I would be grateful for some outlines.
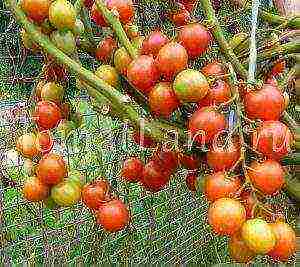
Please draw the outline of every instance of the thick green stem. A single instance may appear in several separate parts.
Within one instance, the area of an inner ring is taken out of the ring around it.
[[[260,17],[267,22],[271,24],[278,25],[286,25],[286,27],[296,29],[300,29],[300,18],[299,16],[291,18],[287,18],[272,14],[268,12],[261,10],[260,11]]]

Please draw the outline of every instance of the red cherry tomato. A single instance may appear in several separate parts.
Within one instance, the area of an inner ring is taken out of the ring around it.
[[[270,72],[269,76],[272,77],[277,76],[283,73],[286,67],[286,61],[283,59],[279,60],[274,64],[274,65]]]
[[[200,160],[195,156],[194,155],[180,154],[179,157],[180,164],[185,168],[190,170],[194,170],[198,168],[200,165]]]
[[[117,232],[122,230],[128,225],[129,221],[129,211],[127,207],[122,201],[118,199],[115,199],[108,202],[107,202],[100,206],[96,213],[97,223],[101,225],[104,229],[105,230],[109,232]]]
[[[135,182],[140,180],[142,175],[143,169],[143,164],[140,159],[136,158],[137,157],[134,157],[127,159],[123,164],[121,175],[124,179],[130,182]]]
[[[51,136],[50,131],[43,131],[38,133],[36,139],[36,144],[37,150],[43,154],[48,153],[49,153],[53,146],[53,140]]]
[[[154,154],[151,159],[151,160],[155,161],[158,165],[160,165],[162,171],[169,174],[173,173],[179,165],[178,154],[174,151],[164,148],[163,148],[154,153]]]
[[[25,12],[27,16],[35,22],[39,23],[43,22],[47,17],[48,19],[49,10],[51,2],[50,0],[21,0],[20,5],[23,11]]]
[[[216,60],[208,64],[201,69],[201,71],[204,75],[209,76],[215,77],[225,75],[226,73],[226,71],[224,65],[220,62]]]
[[[99,43],[95,51],[95,58],[98,60],[103,62],[104,63],[108,63],[110,60],[114,52],[117,48],[117,44],[115,40],[110,36],[108,36]]]
[[[67,176],[67,168],[63,159],[61,156],[54,154],[51,153],[46,155],[40,160],[38,165],[37,168],[37,176],[41,181],[43,183],[47,185],[53,185],[57,184],[63,180],[63,178]]]
[[[186,179],[186,184],[189,190],[193,192],[197,191],[196,190],[196,188],[197,180],[198,176],[196,172],[191,172],[187,174]]]
[[[25,181],[23,189],[23,194],[26,199],[30,201],[35,202],[43,200],[47,198],[49,194],[49,190],[48,186],[44,184],[36,177],[30,177]]]
[[[143,147],[148,148],[155,147],[156,145],[156,143],[149,137],[145,135],[141,136],[139,132],[134,132],[133,137],[134,142],[139,145]]]
[[[34,114],[34,119],[39,127],[42,129],[46,130],[51,129],[57,126],[62,117],[61,112],[58,106],[52,102],[48,101],[40,101],[39,103],[38,101]]]
[[[198,23],[193,23],[182,27],[179,32],[178,37],[178,41],[186,50],[189,56],[189,58],[193,59],[198,57],[205,53],[209,47],[211,43],[212,39],[211,35],[207,29],[205,27]]]
[[[169,40],[167,36],[161,32],[159,31],[155,31],[151,33],[150,33],[146,39],[143,42],[141,50],[141,54],[150,55],[151,55],[154,57],[156,57],[159,51],[163,46],[169,42]]]
[[[191,20],[190,12],[185,8],[185,6],[179,3],[178,5],[178,9],[176,10],[174,10],[169,13],[169,17],[172,22],[177,26],[179,27],[184,25],[188,24]]]

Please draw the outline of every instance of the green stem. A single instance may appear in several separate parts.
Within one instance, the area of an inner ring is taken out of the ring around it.
[[[278,15],[272,14],[268,12],[261,10],[260,11],[260,17],[267,22],[271,24],[278,25],[282,24],[289,28],[298,29],[300,29],[300,18],[299,16],[291,18],[286,18]]]

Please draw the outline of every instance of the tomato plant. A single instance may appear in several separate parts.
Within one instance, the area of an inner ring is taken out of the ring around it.
[[[123,163],[123,165],[121,175],[124,179],[131,182],[135,182],[140,180],[142,176],[143,168],[143,164],[140,159],[139,159],[136,157],[132,157],[128,159]]]
[[[33,176],[31,177],[29,177],[25,182],[23,188],[23,194],[26,199],[32,202],[35,202],[43,200],[47,198],[49,193],[49,189],[48,186],[41,182],[37,177]]]

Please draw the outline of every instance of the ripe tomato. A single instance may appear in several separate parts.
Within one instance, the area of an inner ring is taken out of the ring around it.
[[[126,76],[127,74],[127,69],[130,64],[132,61],[131,57],[130,56],[127,52],[125,48],[123,47],[121,48],[119,48],[114,54],[114,63],[115,67],[119,73]]]
[[[189,130],[194,139],[199,145],[213,141],[214,138],[224,130],[225,130],[227,126],[227,122],[224,115],[216,111],[212,108],[208,107],[205,107],[198,110],[193,114],[189,120],[188,127]]]
[[[246,213],[244,208],[242,204],[238,200],[227,198],[220,198],[210,205],[208,212],[208,221],[212,228],[215,233],[219,235],[232,235],[238,231],[246,220]]]
[[[176,42],[171,42],[165,45],[160,49],[156,59],[157,66],[161,75],[162,75],[165,80],[170,81],[174,78],[176,74],[183,70],[187,67],[188,60],[188,56],[187,52],[183,46]]]
[[[209,76],[216,77],[221,76],[226,74],[226,71],[224,65],[220,62],[216,60],[208,64],[201,69],[201,71],[205,76]]]
[[[228,198],[236,196],[241,186],[241,181],[240,177],[233,177],[223,172],[219,172],[211,174],[205,177],[204,189],[204,193],[207,199],[212,202],[216,201],[218,199],[228,197]]]
[[[195,192],[197,187],[197,180],[198,176],[196,172],[191,172],[187,174],[186,179],[186,184],[189,190],[193,192]]]
[[[40,95],[42,100],[45,101],[50,101],[55,103],[58,104],[62,101],[65,91],[63,87],[60,84],[52,82],[48,82],[41,88]]]
[[[209,106],[216,106],[222,103],[229,101],[231,98],[231,91],[230,87],[227,82],[221,80],[217,80],[210,88],[207,93],[205,97],[198,102],[198,103],[200,107]]]
[[[288,127],[284,124],[278,121],[265,121],[252,135],[252,147],[270,159],[279,160],[285,156],[290,152],[293,141],[293,136],[291,132]]]
[[[246,115],[251,119],[260,119],[265,121],[272,120],[278,120],[281,116],[285,106],[285,102],[283,94],[279,90],[278,88],[269,84],[264,84],[262,88],[255,91],[251,91],[247,92],[244,96],[244,104]]]
[[[178,36],[178,41],[186,50],[189,56],[189,58],[193,59],[198,57],[202,55],[202,54],[206,52],[212,41],[212,37],[208,30],[205,27],[198,23],[193,23],[183,26],[180,30]]]
[[[50,7],[49,10],[49,19],[52,25],[54,25],[57,29],[61,30],[65,30],[66,29],[71,30],[74,28],[76,20],[76,12],[74,7],[71,3],[66,0],[57,0],[53,2],[52,2]]]
[[[41,101],[37,103],[34,114],[34,119],[39,127],[46,130],[51,129],[57,126],[58,122],[61,120],[61,112],[58,106],[52,102],[48,101]]]
[[[102,65],[98,67],[95,73],[96,76],[100,78],[113,87],[117,87],[119,83],[119,76],[115,68],[109,65]]]
[[[272,257],[273,260],[282,261],[288,261],[288,260],[291,256],[295,254],[296,250],[296,236],[295,232],[292,228],[291,226],[284,222],[276,222],[269,225],[271,226],[273,233],[274,233],[276,238],[276,242],[275,246],[272,250],[268,252],[268,255]]]
[[[205,76],[200,72],[196,70],[191,69],[187,69],[182,71],[176,76],[173,86],[176,95],[181,102],[197,102],[204,98],[207,93],[208,93],[209,89],[209,85]]]
[[[109,232],[117,232],[122,230],[128,225],[130,217],[129,216],[129,211],[127,207],[121,200],[117,199],[114,199],[101,205],[96,213],[97,223],[101,225],[104,229],[105,230]]]
[[[49,187],[44,184],[36,177],[34,176],[35,177],[30,177],[25,181],[23,189],[23,194],[26,199],[30,201],[35,202],[43,200],[47,198],[49,193]]]
[[[54,201],[60,206],[71,206],[75,204],[80,201],[81,195],[81,188],[78,184],[72,183],[68,181],[63,181],[58,184],[52,187],[51,192],[51,196]]]
[[[153,114],[157,116],[162,116],[166,118],[169,118],[173,111],[177,109],[178,108],[180,104],[174,92],[170,83],[166,82],[161,82],[157,84],[156,84],[154,88],[152,88],[149,94],[149,102],[150,108]]]
[[[42,153],[42,154],[49,153],[53,146],[53,140],[51,136],[50,131],[45,131],[41,132],[38,132],[36,138],[36,147],[38,151]]]
[[[37,176],[42,182],[43,183],[47,185],[54,185],[60,183],[63,179],[63,178],[67,176],[67,167],[66,167],[64,159],[59,155],[57,155],[52,153],[44,156],[42,158],[39,162],[38,166],[37,167]]]
[[[142,92],[145,93],[149,93],[152,88],[156,83],[159,77],[159,74],[154,60],[152,56],[144,55],[140,56],[131,62],[129,66],[127,71],[127,75],[128,79],[131,84]]]
[[[173,10],[169,13],[169,17],[172,22],[178,27],[183,26],[189,23],[191,19],[190,13],[185,7],[185,6],[179,3],[178,4],[178,8],[177,10]]]
[[[60,30],[52,32],[51,36],[51,40],[56,47],[68,55],[71,56],[76,52],[76,47],[75,38],[73,34],[70,30],[66,31],[61,31]]]
[[[177,168],[179,166],[179,162],[177,153],[176,152],[166,148],[161,148],[155,153],[153,155],[151,159],[151,160],[155,161],[158,165],[160,165],[162,171],[169,174],[173,173]]]
[[[85,185],[82,190],[82,199],[85,205],[89,208],[93,210],[97,210],[104,203],[110,200],[110,194],[109,190],[110,186],[108,182],[105,180],[99,180],[95,181]]]
[[[159,51],[163,46],[169,42],[169,40],[167,36],[160,31],[152,31],[143,42],[141,49],[141,54],[150,55],[151,55],[154,57],[156,57]]]
[[[258,254],[262,254],[262,255],[267,253],[273,249],[275,245],[276,239],[271,226],[265,221],[261,219],[250,219],[245,222],[242,227],[241,230],[242,237],[247,246],[254,252]]]
[[[20,3],[20,5],[22,9],[30,19],[37,23],[42,23],[48,16],[49,9],[51,2],[50,0],[21,0]]]
[[[103,62],[104,63],[108,63],[110,60],[114,52],[117,48],[117,44],[115,40],[110,36],[107,37],[100,41],[95,51],[95,58],[98,60]]]
[[[145,135],[141,136],[139,132],[135,131],[137,132],[134,132],[133,137],[134,142],[139,145],[143,147],[148,148],[155,147],[156,145],[156,144],[149,136]]]
[[[269,76],[272,77],[277,76],[283,73],[286,67],[286,61],[283,59],[281,59],[277,61],[274,65],[270,72]]]
[[[190,170],[194,170],[198,168],[200,166],[200,162],[199,158],[193,155],[181,154],[180,153],[179,158],[180,164],[185,168]]]
[[[135,182],[140,180],[142,175],[143,169],[143,164],[140,159],[136,158],[137,157],[132,157],[128,159],[123,163],[121,174],[121,175],[124,179],[130,182]]]
[[[183,4],[185,8],[190,12],[193,10],[196,2],[196,0],[179,0],[178,2],[182,4],[182,6]]]
[[[228,145],[224,144],[221,144],[221,146],[214,144],[210,147],[210,149],[207,153],[207,164],[214,170],[212,171],[217,171],[230,170],[240,158],[240,144],[235,140],[231,140]]]
[[[257,201],[254,195],[252,190],[244,190],[241,194],[240,196],[241,202],[244,206],[246,211],[246,215],[247,219],[249,219],[253,218],[254,214],[254,209],[257,203]]]
[[[230,256],[233,260],[239,263],[247,263],[251,261],[256,255],[253,251],[249,249],[249,248],[243,240],[241,234],[239,230],[237,233],[232,236],[231,237],[228,244],[228,248]]]
[[[17,139],[16,146],[17,151],[21,153],[24,157],[32,158],[38,155],[39,153],[39,152],[36,147],[35,142],[36,138],[35,134],[31,133],[27,134],[25,134],[21,136]]]
[[[161,190],[169,181],[170,180],[170,176],[163,172],[163,170],[160,164],[156,161],[152,160],[147,163],[144,167],[141,183],[146,189],[153,192],[157,192]]]
[[[277,193],[283,186],[285,182],[284,175],[284,171],[281,165],[277,161],[271,160],[267,160],[261,163],[256,161],[251,164],[249,169],[247,173],[253,185],[259,190],[263,193],[267,195],[273,195]]]

